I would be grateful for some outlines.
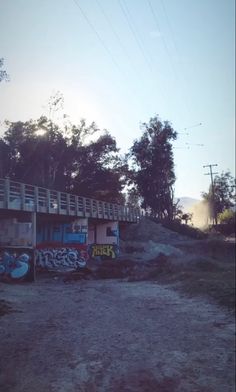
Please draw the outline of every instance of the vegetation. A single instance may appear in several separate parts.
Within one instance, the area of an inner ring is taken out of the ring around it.
[[[217,226],[217,230],[221,232],[221,233],[225,235],[229,235],[235,233],[235,230],[236,212],[230,209],[227,209],[222,212],[223,213],[218,214],[218,220],[219,224]]]
[[[218,215],[218,221],[222,224],[235,224],[235,215],[236,215],[235,211],[234,211],[230,209],[227,209]]]
[[[173,191],[173,186],[175,179],[173,157],[171,141],[176,138],[176,133],[167,121],[163,123],[157,117],[151,118],[149,124],[143,124],[144,132],[140,140],[135,141],[126,160],[121,158],[115,140],[108,131],[102,131],[98,129],[95,123],[89,125],[82,119],[78,125],[68,124],[60,127],[52,120],[57,112],[63,108],[63,96],[58,92],[49,99],[49,117],[43,116],[36,120],[31,120],[24,122],[6,122],[7,129],[0,141],[0,177],[8,177],[22,182],[63,191],[68,191],[89,197],[92,197],[107,201],[120,202],[124,201],[123,189],[127,184],[131,185],[128,197],[128,204],[140,205],[141,199],[143,208],[148,209],[160,219],[167,217],[172,218],[174,214]],[[133,165],[132,169],[128,169],[128,159],[132,160]]]
[[[211,185],[208,192],[202,193],[203,199],[208,202],[210,209],[210,214],[212,219],[231,207],[233,207],[235,203],[235,180],[228,170],[227,172],[222,172],[221,175],[215,176],[213,186]]]
[[[143,133],[140,139],[134,141],[125,160],[120,156],[115,140],[108,131],[102,131],[98,129],[95,123],[88,125],[84,119],[77,126],[68,122],[59,127],[54,120],[56,114],[62,110],[64,102],[63,96],[58,90],[48,101],[48,116],[42,116],[36,120],[12,122],[6,122],[7,129],[0,139],[0,177],[7,177],[30,184],[74,193],[107,201],[124,202],[124,189],[129,190],[126,200],[128,204],[142,207],[146,212],[160,220],[174,221],[173,225],[181,232],[192,228],[184,229],[176,218],[184,222],[186,227],[191,220],[191,214],[182,212],[174,200],[174,192],[173,188],[175,180],[173,152],[171,142],[177,138],[177,134],[168,121],[162,122],[158,116],[151,118],[149,122],[142,124]],[[222,220],[221,214],[235,203],[235,181],[229,172],[224,172],[219,176],[215,177],[214,184],[207,193],[203,193],[203,198],[210,204],[212,217],[217,216]],[[0,62],[0,81],[9,80],[7,72],[2,69],[4,61],[1,57]],[[68,117],[63,115],[64,120]]]
[[[175,180],[173,155],[171,141],[176,139],[177,134],[173,129],[168,121],[161,122],[158,116],[150,119],[149,123],[143,123],[143,134],[139,140],[136,140],[130,150],[130,157],[133,163],[133,168],[131,180],[133,187],[132,192],[136,191],[142,197],[142,206],[145,210],[149,210],[151,214],[160,219],[168,217],[172,220],[174,211],[174,198],[173,187]]]
[[[4,135],[0,140],[0,177],[8,177],[20,181],[44,187],[52,188],[64,191],[72,191],[82,195],[91,196],[109,201],[123,201],[122,191],[124,184],[122,177],[124,170],[123,163],[119,157],[115,139],[107,132],[100,131],[93,122],[90,126],[83,119],[78,126],[72,125],[66,132],[46,117],[42,117],[34,121],[7,123],[7,129]]]

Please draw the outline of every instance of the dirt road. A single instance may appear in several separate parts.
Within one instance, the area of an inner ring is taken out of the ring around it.
[[[168,287],[152,282],[127,282],[115,280],[85,281],[65,283],[59,279],[43,278],[32,284],[11,285],[1,284],[1,297],[10,303],[14,312],[7,314],[0,318],[1,332],[0,348],[1,356],[0,390],[4,392],[93,392],[145,392],[229,392],[234,390],[233,350],[234,334],[234,321],[231,315],[217,306],[196,298],[189,299]]]

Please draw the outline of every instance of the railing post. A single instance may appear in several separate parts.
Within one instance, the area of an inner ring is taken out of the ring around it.
[[[21,183],[20,186],[20,199],[21,209],[24,210],[25,204],[25,184]]]
[[[83,214],[85,218],[86,216],[86,199],[87,198],[83,197]]]
[[[112,202],[112,219],[115,220],[115,206]]]
[[[31,213],[32,227],[32,244],[33,248],[32,255],[32,261],[31,261],[33,265],[32,264],[31,276],[31,280],[34,281],[35,279],[36,270],[35,272],[36,265],[36,259],[35,261],[36,256],[35,254],[37,242],[37,234],[36,215],[37,217],[36,211]]]
[[[67,202],[66,210],[68,215],[70,215],[70,196],[67,192],[66,194],[66,204]]]
[[[105,202],[102,202],[102,216],[104,219],[105,215]]]
[[[34,188],[34,198],[35,212],[39,211],[38,210],[38,192],[39,194],[38,189],[38,188],[36,185]]]
[[[5,208],[8,209],[9,207],[10,191],[10,182],[9,178],[6,178],[5,181],[4,194],[5,204]]]
[[[49,214],[50,212],[50,190],[46,189],[46,209]]]
[[[57,191],[57,213],[60,214],[61,206],[61,192],[59,191]]]
[[[78,216],[79,209],[78,196],[75,196],[75,215]]]
[[[96,200],[96,206],[97,214],[97,218],[99,218],[99,213],[100,215],[99,208],[99,201]]]

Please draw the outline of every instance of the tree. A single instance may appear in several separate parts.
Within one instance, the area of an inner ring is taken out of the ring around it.
[[[45,116],[34,121],[7,123],[8,128],[0,142],[0,173],[2,177],[9,177],[19,181],[48,188],[71,192],[88,197],[101,199],[106,201],[123,202],[122,190],[124,185],[123,171],[124,165],[119,157],[115,139],[107,132],[100,131],[93,122],[89,127],[83,119],[78,126],[73,125],[67,134],[49,119]]]
[[[234,206],[235,202],[235,180],[229,171],[225,172],[222,172],[221,175],[215,176],[213,183],[214,193],[213,192],[212,185],[210,185],[208,192],[203,192],[202,195],[203,199],[209,204],[210,210],[210,217],[213,218],[224,211]]]
[[[8,157],[10,164],[7,175],[20,181],[45,187],[52,187],[64,190],[66,183],[64,174],[69,164],[69,159],[67,146],[67,142],[63,137],[57,125],[51,126],[51,122],[45,117],[42,117],[35,121],[31,120],[26,122],[21,122],[7,123],[8,128],[4,136],[3,141],[8,149]]]
[[[133,183],[143,200],[142,207],[146,209],[150,209],[153,214],[160,219],[167,217],[172,219],[173,215],[174,200],[173,187],[175,180],[173,155],[171,141],[176,139],[177,135],[168,121],[161,122],[158,116],[150,119],[149,123],[144,123],[142,127],[144,132],[140,139],[135,141],[130,150],[130,156],[133,162]]]
[[[187,226],[188,222],[191,222],[193,215],[192,213],[183,213],[181,217],[181,221],[182,219]]]
[[[2,58],[0,58],[0,82],[4,80],[7,81],[9,81],[9,76],[5,70],[1,69],[3,67],[4,63],[4,59]]]
[[[80,126],[72,128],[71,146],[74,150],[73,177],[71,181],[72,185],[72,189],[82,195],[108,201],[119,202],[123,202],[122,190],[124,186],[124,181],[122,175],[124,164],[118,155],[118,151],[115,139],[107,132],[101,133],[94,122],[87,128],[85,121],[81,120]],[[96,140],[90,140],[94,138],[95,134],[101,134]],[[87,143],[85,142],[90,139]]]

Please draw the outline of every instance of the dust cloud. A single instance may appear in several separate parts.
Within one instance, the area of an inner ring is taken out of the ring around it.
[[[208,203],[204,201],[201,201],[190,207],[188,212],[192,214],[192,218],[191,223],[193,226],[198,228],[203,229],[207,228],[211,222],[211,220],[210,216],[211,216],[210,212],[210,208]]]

